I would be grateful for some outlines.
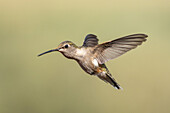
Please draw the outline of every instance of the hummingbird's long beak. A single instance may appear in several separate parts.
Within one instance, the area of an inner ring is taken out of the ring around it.
[[[47,53],[54,52],[55,51],[59,51],[59,49],[54,49],[47,51],[38,55],[39,56],[41,56]]]

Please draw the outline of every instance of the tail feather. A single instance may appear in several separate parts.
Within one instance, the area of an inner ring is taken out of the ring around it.
[[[118,89],[122,89],[120,85],[114,80],[116,79],[114,79],[110,76],[107,74],[106,74],[109,79],[110,79],[111,83],[109,82],[114,88]]]
[[[114,88],[118,89],[122,89],[120,85],[116,82],[114,78],[111,77],[111,74],[105,73],[100,73],[98,76],[100,79],[111,84]]]

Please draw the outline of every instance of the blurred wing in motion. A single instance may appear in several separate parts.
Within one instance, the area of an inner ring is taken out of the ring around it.
[[[93,52],[96,57],[96,58],[100,64],[102,64],[110,60],[118,57],[130,50],[136,48],[137,46],[142,44],[142,42],[146,41],[146,39],[148,36],[144,34],[132,34],[134,35],[129,35],[118,39],[107,42],[100,44],[95,48]]]
[[[98,45],[98,41],[97,36],[92,34],[88,34],[85,38],[83,45],[85,47],[93,47],[97,45]]]

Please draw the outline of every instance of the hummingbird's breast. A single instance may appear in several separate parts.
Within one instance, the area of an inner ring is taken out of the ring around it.
[[[91,75],[95,74],[96,73],[96,69],[99,65],[98,62],[94,57],[93,53],[91,52],[93,48],[79,48],[81,49],[77,49],[76,56],[77,56],[77,60],[76,60],[84,71]]]
[[[84,60],[80,60],[78,61],[77,61],[82,69],[89,74],[92,75],[95,73],[94,67],[92,63],[90,62],[92,61]]]

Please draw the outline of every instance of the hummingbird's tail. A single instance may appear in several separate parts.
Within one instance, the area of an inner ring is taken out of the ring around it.
[[[120,85],[116,82],[114,78],[112,78],[110,73],[106,73],[102,72],[99,74],[98,73],[98,77],[102,80],[106,82],[109,82],[114,88],[118,89],[122,89]]]

